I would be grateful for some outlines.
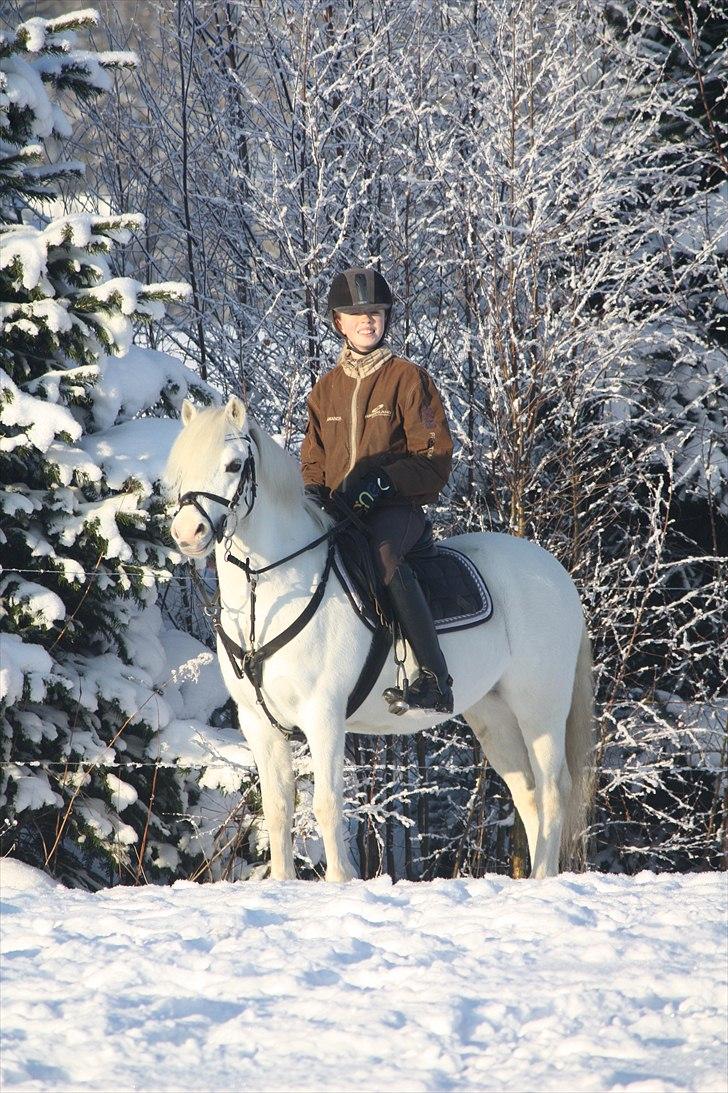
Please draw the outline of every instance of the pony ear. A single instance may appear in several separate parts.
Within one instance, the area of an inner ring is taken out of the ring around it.
[[[192,419],[196,416],[198,411],[190,400],[186,399],[182,402],[181,413],[181,418],[183,427],[186,427]]]
[[[237,428],[242,430],[245,422],[246,410],[242,401],[236,396],[231,396],[226,407],[226,414],[229,419]]]

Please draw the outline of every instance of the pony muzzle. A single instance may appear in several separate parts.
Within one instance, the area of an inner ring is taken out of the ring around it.
[[[185,505],[176,512],[170,528],[170,532],[176,544],[185,555],[192,556],[199,556],[208,552],[211,544],[215,538],[214,531],[207,517],[203,517],[190,505]]]
[[[224,534],[226,534],[232,513],[228,510],[223,512],[215,523],[198,499],[196,494],[187,494],[180,497],[177,510],[170,527],[171,534],[182,551],[189,556],[198,556],[210,552],[212,541],[221,542]],[[213,499],[220,503],[225,503],[225,499],[214,496]]]

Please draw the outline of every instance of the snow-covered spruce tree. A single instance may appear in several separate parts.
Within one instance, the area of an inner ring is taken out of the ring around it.
[[[608,623],[610,652],[618,672],[604,675],[604,776],[597,830],[601,862],[620,860],[631,868],[668,863],[681,869],[722,862],[726,816],[723,793],[726,760],[725,705],[726,652],[724,634],[728,584],[722,558],[728,548],[728,338],[726,282],[728,243],[728,115],[726,111],[728,42],[726,12],[709,0],[636,2],[606,6],[610,37],[625,67],[641,71],[641,78],[623,120],[639,125],[645,116],[655,123],[632,168],[633,188],[622,208],[623,220],[638,220],[643,209],[648,230],[635,256],[652,272],[644,285],[637,277],[624,299],[626,316],[637,335],[616,376],[620,411],[604,415],[618,427],[623,482],[631,478],[631,509],[594,558],[598,585],[621,584],[622,626]],[[637,538],[645,565],[614,566],[625,547],[632,553]]]
[[[43,163],[43,142],[70,133],[62,95],[82,100],[111,86],[107,70],[134,63],[132,54],[91,53],[75,47],[75,31],[95,25],[96,13],[83,10],[57,19],[31,19],[0,39],[0,318],[3,322],[0,355],[0,593],[2,597],[0,707],[2,847],[72,882],[93,886],[117,879],[129,881],[214,872],[224,857],[221,847],[234,839],[218,789],[235,792],[248,777],[249,756],[232,733],[205,736],[206,723],[224,696],[212,657],[198,641],[164,630],[156,596],[174,561],[163,541],[166,522],[156,483],[177,422],[164,418],[190,392],[205,400],[211,394],[175,358],[131,345],[135,322],[163,316],[165,305],[187,295],[183,283],[152,284],[113,276],[111,250],[142,225],[139,216],[87,213],[50,218],[42,212],[60,180],[82,173],[81,164]],[[233,800],[236,821],[247,807],[239,794]]]

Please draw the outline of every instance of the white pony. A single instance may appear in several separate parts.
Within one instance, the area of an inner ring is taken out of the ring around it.
[[[463,713],[491,764],[507,783],[526,830],[534,878],[555,875],[579,837],[590,797],[593,738],[591,652],[579,596],[568,574],[551,554],[531,542],[502,534],[472,533],[445,541],[470,557],[486,580],[494,605],[492,619],[475,628],[441,635],[441,642],[454,683],[455,713]],[[220,593],[222,630],[243,650],[249,647],[251,611],[254,607],[256,647],[275,638],[303,614],[327,574],[328,542],[303,550],[334,523],[305,498],[297,462],[249,418],[241,401],[233,396],[225,407],[198,411],[187,401],[182,408],[183,430],[172,448],[165,473],[167,488],[180,503],[170,530],[180,550],[189,558],[200,558],[215,550]],[[398,717],[390,713],[381,692],[396,679],[392,653],[367,699],[347,721],[345,706],[370,649],[371,635],[352,608],[337,578],[331,573],[315,612],[300,632],[265,662],[260,692],[234,667],[229,653],[218,639],[218,653],[226,685],[238,708],[242,727],[259,770],[264,813],[270,836],[272,878],[295,878],[292,842],[294,783],[289,740],[270,720],[258,698],[282,727],[300,727],[309,744],[314,774],[313,808],[325,845],[327,881],[346,881],[356,875],[345,843],[342,807],[345,732],[398,735],[434,726],[443,716],[413,709]],[[259,570],[301,549],[300,555],[258,576],[251,605],[251,583],[230,557]],[[408,650],[406,671],[411,678],[417,670]]]

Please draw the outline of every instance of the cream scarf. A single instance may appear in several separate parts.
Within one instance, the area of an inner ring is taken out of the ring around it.
[[[340,354],[338,362],[347,376],[356,379],[362,378],[375,372],[385,363],[393,357],[391,349],[385,344],[368,353],[360,354],[345,344]]]

